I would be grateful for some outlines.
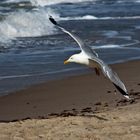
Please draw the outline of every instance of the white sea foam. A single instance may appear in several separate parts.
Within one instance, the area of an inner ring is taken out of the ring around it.
[[[140,25],[138,25],[134,27],[137,29],[140,29]]]
[[[0,76],[0,81],[3,80],[8,79],[12,79],[17,78],[15,79],[20,78],[28,78],[26,77],[30,78],[28,77],[42,76],[53,74],[60,73],[62,73],[70,71],[80,70],[82,68],[68,68],[68,69],[54,70],[55,71],[45,72],[32,74],[28,74],[14,75],[4,76]]]
[[[100,1],[98,0],[68,0],[70,1],[66,0],[30,0],[31,3],[35,6],[43,6],[56,4],[63,3],[76,3],[90,1],[92,2],[92,4],[96,2],[96,1]],[[132,0],[128,1],[124,1],[127,2],[131,2],[140,3],[140,0]],[[123,1],[125,0],[119,0],[116,2],[121,3],[125,2]]]
[[[5,0],[2,2],[7,3],[17,3],[21,2],[30,1],[28,0]]]
[[[84,15],[86,16],[83,16],[79,17],[81,16],[77,17],[60,17],[60,19],[65,21],[66,19],[66,21],[69,20],[89,20],[100,19],[92,15]]]
[[[139,3],[140,3],[140,0],[134,0],[134,2]]]
[[[81,16],[75,17],[60,17],[60,20],[66,21],[69,20],[94,20],[107,19],[112,19],[112,17],[107,18],[109,17],[102,18],[104,17],[100,18],[92,15],[84,15],[86,16],[83,16],[79,17]]]
[[[54,13],[51,9],[48,9],[47,11],[43,9],[39,9],[41,10],[28,12],[23,11],[15,12],[16,13],[11,13],[4,21],[0,22],[0,35],[1,33],[0,41],[2,42],[6,42],[11,39],[15,39],[17,37],[31,37],[47,35],[53,34],[55,30],[54,26],[52,25],[48,19],[48,13],[53,16],[53,17],[58,19],[59,17],[59,15]]]
[[[131,2],[136,3],[140,3],[140,0],[124,0],[126,1],[122,0],[118,0],[117,3],[122,3],[126,2],[124,3]]]
[[[48,35],[55,34],[56,32],[56,28],[52,25],[48,19],[48,15],[52,15],[56,20],[92,20],[115,19],[125,19],[140,18],[140,16],[130,17],[101,17],[99,18],[92,15],[87,15],[79,17],[60,17],[59,14],[58,14],[50,9],[45,10],[43,7],[43,9],[41,8],[42,9],[37,9],[33,11],[28,12],[22,11],[12,13],[8,16],[6,18],[4,21],[0,22],[0,34],[1,34],[0,38],[0,42],[5,43],[9,42],[17,37],[31,37]],[[117,34],[117,32],[112,31],[108,33],[105,33],[105,35],[109,37],[116,36]]]
[[[109,38],[115,37],[119,34],[118,33],[117,31],[102,31],[104,36],[108,37]]]
[[[9,79],[16,78],[29,77],[31,75],[26,74],[24,75],[16,75],[4,76],[0,76],[0,80]]]
[[[121,46],[119,45],[109,44],[107,45],[96,46],[92,46],[93,49],[101,49],[102,47],[102,49],[115,48],[121,48]]]
[[[76,3],[89,1],[94,2],[99,1],[97,0],[68,0],[70,1],[66,0],[5,0],[1,2],[13,3],[17,3],[25,1],[30,1],[33,5],[38,6],[43,6],[55,4],[64,3]],[[140,3],[140,0],[124,0],[126,1],[122,0],[117,0],[117,3],[131,2]]]
[[[124,17],[98,17],[91,15],[86,15],[84,16],[83,16],[79,17],[81,16],[75,17],[61,17],[61,20],[65,20],[63,21],[68,20],[107,20],[120,19],[140,19],[140,16],[136,16]]]
[[[137,50],[140,51],[140,48],[135,47],[131,47],[132,45],[139,44],[140,42],[140,41],[136,40],[135,39],[133,43],[123,44],[119,45],[115,44],[110,44],[98,46],[93,45],[95,46],[91,46],[93,50],[94,49],[107,49],[112,48],[125,49]]]
[[[81,2],[90,1],[94,2],[97,0],[68,0],[70,1],[66,0],[30,0],[31,3],[35,6],[43,6],[56,4],[63,3],[77,3]]]
[[[5,42],[7,43],[16,38],[17,37],[32,37],[39,36],[48,35],[56,33],[57,32],[54,32],[56,28],[52,25],[48,19],[48,14],[53,16],[56,20],[97,20],[101,20],[120,19],[131,19],[140,18],[140,16],[128,17],[96,17],[93,15],[88,15],[73,17],[61,17],[53,11],[49,9],[45,10],[44,8],[37,8],[36,10],[32,11],[24,12],[26,11],[20,11],[8,14],[10,15],[8,16],[7,16],[5,20],[0,22],[0,32],[1,36],[0,37],[0,42],[5,43]],[[78,1],[72,0],[68,1],[64,0],[29,0],[32,1],[32,5],[33,4],[37,3],[37,5],[41,5],[50,4],[66,2],[76,2],[91,1],[93,0],[76,0]],[[9,0],[9,2],[15,2],[24,1],[28,1],[26,0]],[[109,35],[112,36],[112,33]]]

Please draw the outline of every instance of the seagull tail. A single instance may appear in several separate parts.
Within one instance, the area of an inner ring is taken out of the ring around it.
[[[127,92],[125,91],[117,85],[114,83],[112,84],[117,88],[120,93],[122,93],[122,95],[126,98],[130,100],[130,98]]]

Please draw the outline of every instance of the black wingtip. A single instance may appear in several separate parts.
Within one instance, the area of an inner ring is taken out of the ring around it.
[[[52,16],[49,16],[49,20],[55,25],[57,25],[57,23]]]
[[[129,98],[128,94],[122,89],[120,87],[113,83],[116,88],[117,88],[120,93],[122,93],[123,96],[127,98]]]

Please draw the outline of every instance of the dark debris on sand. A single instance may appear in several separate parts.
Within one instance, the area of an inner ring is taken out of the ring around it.
[[[131,99],[130,100],[124,99],[120,99],[122,100],[117,101],[116,106],[122,106],[132,104],[138,102],[136,101],[140,99],[140,92],[134,92],[133,88],[130,93],[131,94],[129,94]]]
[[[54,113],[48,114],[48,118],[55,117],[61,117],[76,116],[87,116],[91,115],[92,116],[96,114],[94,113],[100,112],[104,110],[110,109],[108,108],[111,106],[110,103],[104,102],[96,102],[92,107],[88,107],[81,109],[77,110],[79,109],[74,108],[70,110],[64,110],[60,113]],[[135,103],[140,99],[140,92],[135,92],[133,91],[135,90],[131,91],[130,95],[131,99],[130,100],[124,99],[117,100],[113,101],[115,102],[115,106],[117,107],[119,106],[123,106]]]
[[[47,119],[59,117],[63,117],[76,116],[93,117],[97,117],[99,119],[96,115],[96,113],[104,111],[109,110],[115,106],[115,107],[119,107],[127,105],[137,103],[140,98],[140,92],[135,92],[131,91],[130,96],[131,100],[123,99],[117,100],[119,99],[114,100],[112,103],[104,102],[99,102],[99,101],[93,104],[89,107],[84,108],[80,109],[73,108],[70,110],[63,110],[62,112],[58,113],[53,113],[47,114],[43,116],[39,116],[36,118],[33,119],[37,119]],[[30,119],[31,119],[33,118],[27,117],[21,120],[16,119],[10,122],[22,121]],[[29,105],[30,103],[28,102],[25,104]],[[35,108],[37,107],[35,106],[34,106]],[[5,120],[4,122],[6,122]]]

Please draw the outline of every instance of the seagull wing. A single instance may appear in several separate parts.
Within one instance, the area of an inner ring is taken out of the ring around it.
[[[49,18],[49,19],[51,22],[64,32],[71,36],[78,44],[80,47],[82,52],[88,55],[89,56],[93,57],[94,56],[98,57],[98,54],[93,50],[89,47],[85,45],[81,39],[76,35],[70,32],[64,28],[55,21],[51,15]]]
[[[105,77],[107,77],[114,85],[120,92],[121,94],[122,92],[122,95],[128,99],[129,99],[128,93],[125,86],[121,80],[120,79],[116,72],[115,72],[104,62],[100,59],[96,57],[93,58],[89,60],[94,61],[98,63]]]

